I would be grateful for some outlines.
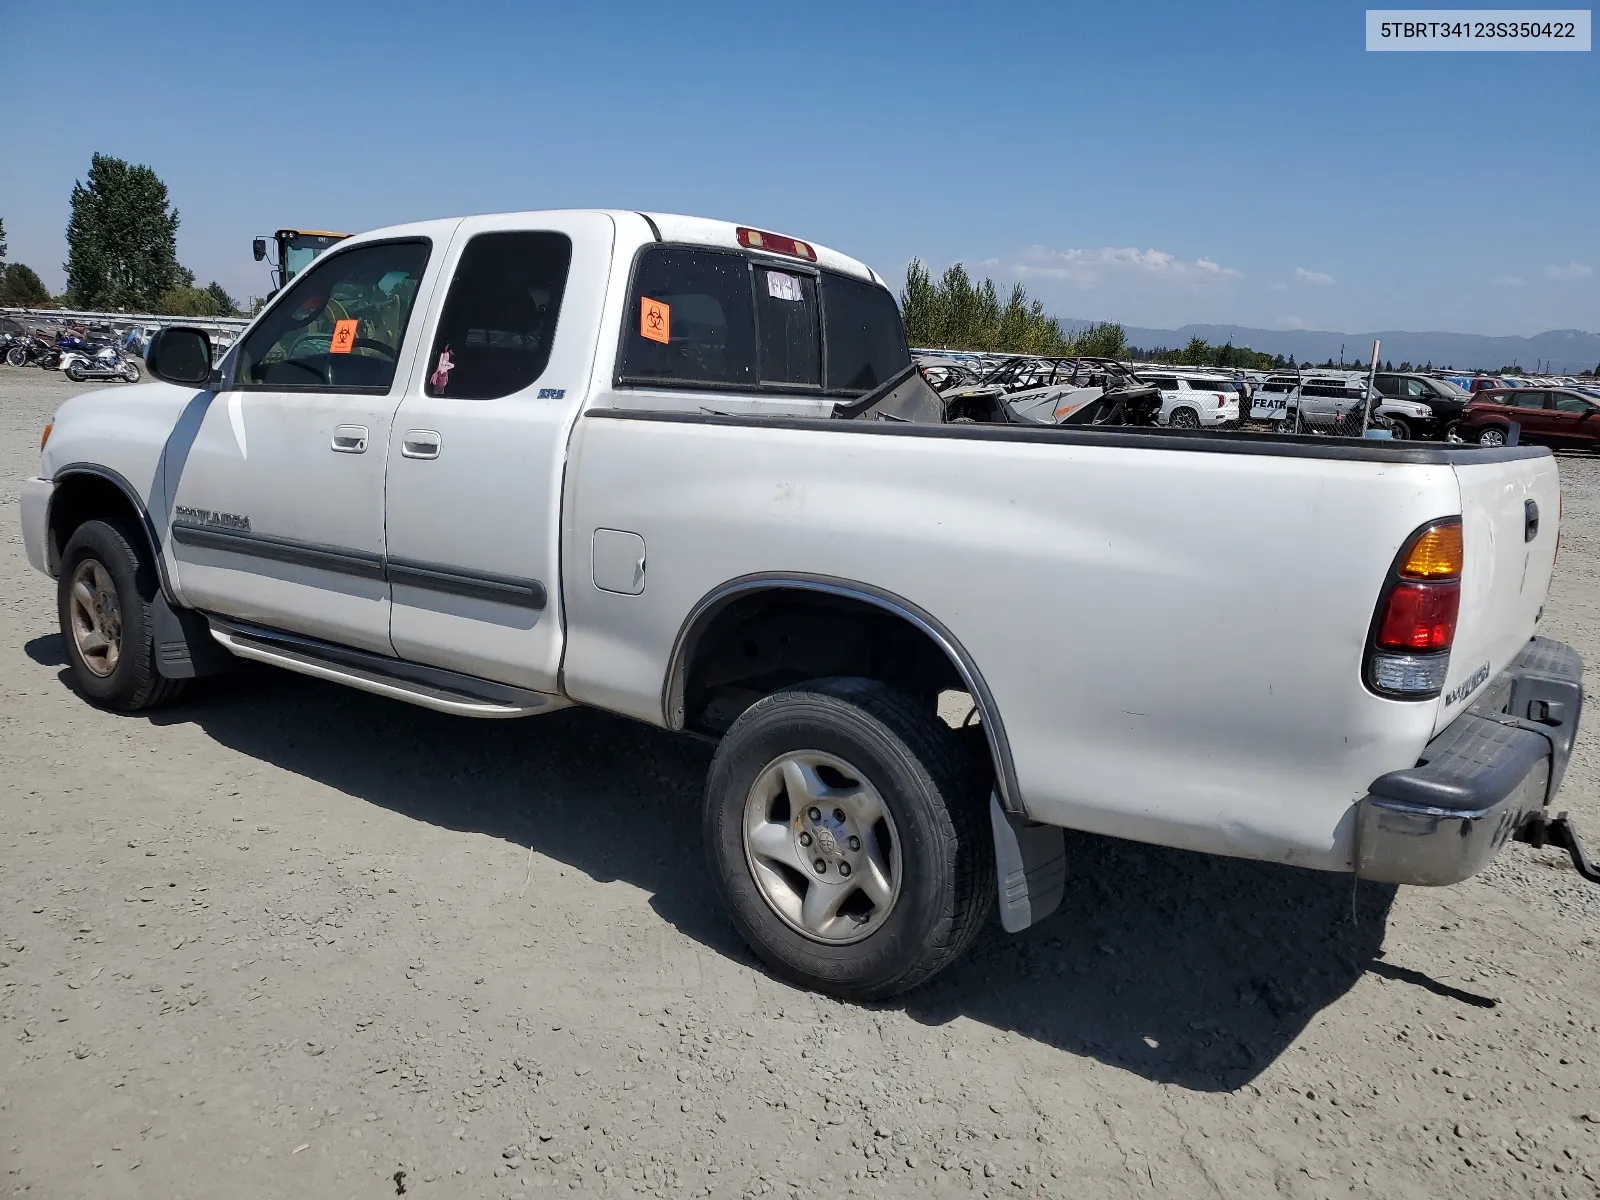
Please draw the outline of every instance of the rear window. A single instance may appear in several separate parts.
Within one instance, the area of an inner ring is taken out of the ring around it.
[[[886,382],[908,366],[911,358],[898,308],[891,294],[883,287],[825,270],[821,274],[821,293],[827,354],[825,387],[829,392],[860,395]]]
[[[651,247],[641,254],[635,274],[619,366],[621,380],[662,385],[674,383],[754,390],[815,391],[854,396],[870,391],[908,367],[911,359],[898,309],[886,289],[825,270],[767,262],[733,252],[697,248]]]
[[[621,370],[622,377],[647,382],[685,382],[754,387],[757,383],[755,324],[748,261],[738,254],[654,247],[640,256],[625,328]]]

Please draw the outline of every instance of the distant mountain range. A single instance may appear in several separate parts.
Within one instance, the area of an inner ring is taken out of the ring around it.
[[[1561,374],[1593,369],[1600,364],[1600,334],[1571,329],[1549,331],[1528,337],[1486,336],[1440,332],[1385,331],[1376,333],[1349,333],[1303,330],[1275,330],[1227,325],[1192,324],[1169,330],[1124,326],[1128,343],[1141,349],[1182,348],[1195,336],[1215,345],[1228,344],[1317,363],[1339,358],[1342,344],[1345,362],[1362,363],[1369,358],[1373,339],[1381,340],[1381,359],[1398,364],[1404,360],[1419,365],[1431,362],[1436,367],[1494,370],[1513,363],[1530,372],[1540,369]],[[1064,319],[1063,326],[1077,329],[1091,322]]]

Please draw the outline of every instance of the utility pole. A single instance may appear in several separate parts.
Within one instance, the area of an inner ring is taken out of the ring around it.
[[[1371,393],[1375,385],[1375,376],[1378,365],[1381,341],[1374,340],[1370,367],[1367,394],[1363,397],[1362,412],[1362,438],[1366,436],[1371,404]]]

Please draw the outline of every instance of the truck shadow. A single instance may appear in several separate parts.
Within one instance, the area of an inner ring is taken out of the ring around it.
[[[1238,1089],[1269,1065],[1319,1011],[1340,998],[1367,969],[1402,978],[1378,960],[1394,889],[1338,876],[1075,835],[1070,842],[1070,884],[1060,913],[1018,937],[1006,937],[994,924],[967,957],[929,986],[889,1005],[930,1026],[967,1017],[1162,1082],[1205,1091]],[[699,799],[711,752],[706,745],[604,713],[575,709],[528,721],[475,721],[446,716],[265,668],[249,668],[237,675],[203,682],[189,702],[151,715],[155,724],[195,723],[221,745],[433,826],[502,838],[564,862],[599,881],[624,880],[650,893],[652,909],[684,934],[754,970],[759,967],[722,912],[701,867]],[[60,662],[53,637],[35,639],[26,651],[38,663]]]

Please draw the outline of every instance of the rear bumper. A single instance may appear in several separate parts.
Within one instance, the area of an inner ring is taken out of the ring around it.
[[[1417,766],[1380,776],[1357,806],[1356,872],[1360,877],[1392,883],[1442,885],[1457,882],[1479,872],[1530,817],[1541,812],[1557,792],[1570,757],[1583,702],[1581,658],[1569,645],[1535,637],[1469,708],[1428,744]]]

